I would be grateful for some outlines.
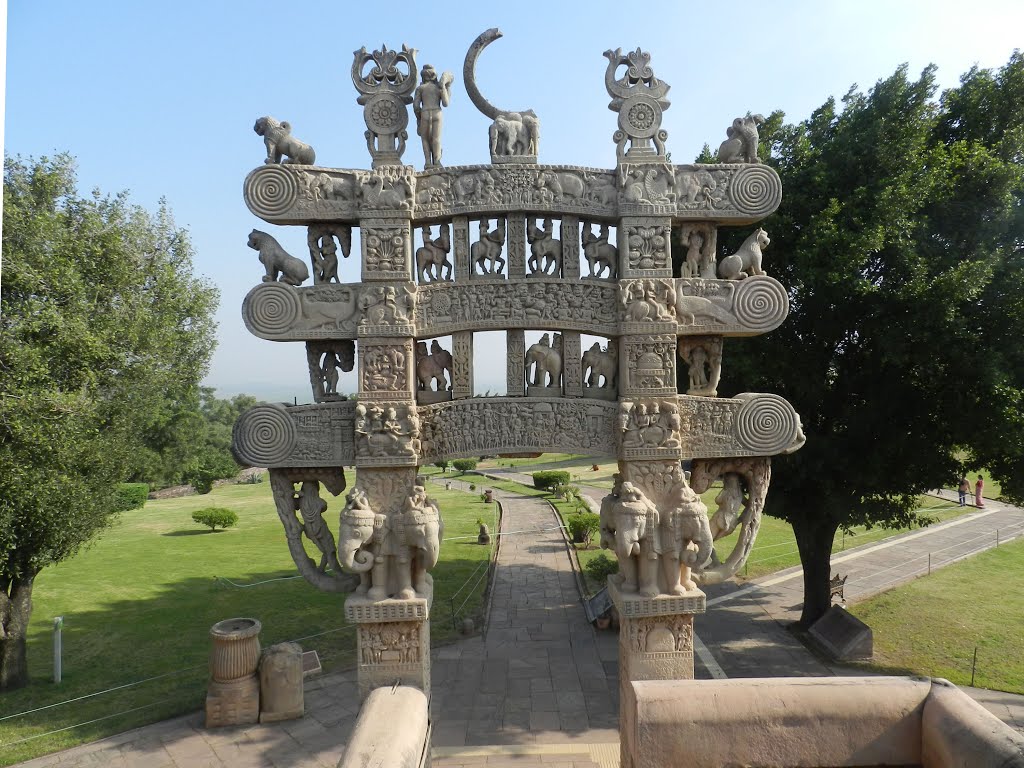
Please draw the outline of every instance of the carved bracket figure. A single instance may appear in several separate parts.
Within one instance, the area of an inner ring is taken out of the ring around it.
[[[510,111],[498,109],[484,98],[476,84],[475,69],[477,59],[484,48],[503,35],[498,28],[491,28],[480,34],[471,45],[465,58],[463,73],[465,86],[470,99],[479,110],[493,121],[489,129],[489,146],[492,164],[515,163],[536,163],[539,150],[540,122],[533,110]]]
[[[318,224],[309,226],[307,233],[307,241],[313,273],[314,285],[340,282],[338,274],[338,248],[340,247],[343,257],[348,258],[352,251],[351,226],[343,225]]]
[[[770,238],[764,229],[760,228],[745,239],[737,252],[722,259],[718,266],[718,273],[720,278],[730,280],[740,280],[752,275],[764,275],[768,273],[762,268],[762,249],[767,247],[770,243]]]
[[[321,482],[335,497],[343,491],[346,483],[343,468],[333,469],[270,469],[270,480],[277,511],[284,527],[290,553],[301,575],[318,589],[330,592],[350,592],[356,587],[356,580],[350,575],[343,573],[338,558],[333,535],[322,517],[328,506],[319,496]],[[308,538],[321,553],[320,564],[315,563],[307,554],[301,536]],[[295,484],[301,485],[298,492]]]
[[[624,55],[620,49],[606,51],[604,55],[609,61],[605,76],[606,89],[612,98],[608,108],[618,113],[619,130],[613,135],[620,164],[627,159],[632,162],[651,160],[664,161],[666,155],[665,146],[667,132],[661,128],[663,112],[671,105],[666,96],[671,86],[656,78],[650,64],[650,55],[639,48]],[[621,78],[616,79],[616,73],[622,65],[627,69]],[[627,140],[631,146],[626,150]]]
[[[346,399],[337,390],[339,378],[339,371],[353,371],[355,360],[355,346],[352,340],[340,340],[338,341],[324,342],[306,341],[307,360],[311,385],[315,402],[327,402]]]
[[[710,336],[706,337],[680,337],[678,343],[678,355],[688,366],[688,395],[717,397],[717,388],[721,374],[723,341],[721,336]]]
[[[303,262],[287,253],[274,237],[265,232],[253,229],[248,238],[247,246],[259,252],[259,259],[264,265],[267,270],[262,282],[280,281],[294,286],[298,286],[309,277],[309,271]]]
[[[727,139],[720,146],[718,153],[718,161],[722,163],[761,163],[757,153],[759,140],[758,128],[766,122],[764,118],[760,113],[742,118],[736,118],[727,130]]]
[[[315,161],[315,151],[311,146],[291,136],[291,125],[286,121],[280,122],[268,115],[257,119],[254,126],[254,131],[263,138],[267,152],[265,163],[289,163],[307,165],[313,165]],[[282,161],[283,156],[287,156],[287,160]]]
[[[373,168],[388,165],[399,165],[406,146],[408,118],[407,105],[413,102],[413,92],[416,86],[416,50],[403,45],[401,51],[390,50],[385,46],[368,54],[365,47],[355,51],[351,77],[356,89],[360,94],[356,102],[364,106],[365,136]],[[369,62],[374,65],[364,76],[363,71]]]

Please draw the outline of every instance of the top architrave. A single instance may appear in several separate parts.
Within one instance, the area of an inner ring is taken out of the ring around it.
[[[294,225],[328,222],[358,225],[360,220],[390,218],[418,222],[436,221],[458,215],[503,216],[515,212],[547,216],[574,215],[596,220],[613,221],[625,216],[664,216],[683,221],[707,221],[730,227],[754,224],[777,210],[782,198],[782,183],[774,169],[762,164],[673,165],[664,163],[625,163],[613,170],[561,165],[483,165],[439,168],[416,172],[412,166],[386,166],[371,170],[322,168],[315,166],[270,164],[254,169],[244,181],[244,199],[251,212],[271,224]]]

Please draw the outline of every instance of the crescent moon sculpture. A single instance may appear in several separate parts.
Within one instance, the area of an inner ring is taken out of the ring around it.
[[[480,34],[469,47],[464,63],[463,80],[470,100],[482,113],[494,121],[489,129],[490,148],[492,163],[535,163],[538,151],[540,121],[532,109],[514,111],[498,109],[484,97],[476,84],[475,71],[476,61],[485,47],[503,35],[499,28],[491,28]]]

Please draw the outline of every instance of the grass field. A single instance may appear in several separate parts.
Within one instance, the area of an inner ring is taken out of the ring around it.
[[[346,625],[342,615],[343,595],[321,593],[296,575],[268,484],[226,485],[208,495],[149,501],[143,508],[129,512],[88,549],[66,562],[44,570],[36,581],[29,641],[30,687],[0,696],[0,766],[202,707],[206,687],[209,626],[217,621],[241,615],[261,620],[263,646],[298,638],[304,649],[317,649],[326,670],[352,663],[355,628]],[[494,505],[484,504],[476,494],[449,492],[433,483],[428,491],[439,503],[446,527],[440,562],[433,571],[436,586],[431,641],[440,644],[454,635],[450,598],[465,585],[454,601],[459,614],[480,618],[490,549],[476,544],[477,518],[493,523]],[[236,528],[214,533],[190,520],[192,511],[208,506],[224,506],[239,513]],[[54,616],[64,616],[63,683],[52,684],[52,625]],[[29,715],[8,716],[162,674],[161,678]],[[344,500],[330,498],[328,516],[335,523]],[[93,720],[99,721],[18,744],[11,743]]]
[[[946,678],[959,685],[971,685],[972,660],[977,647],[975,686],[1024,694],[1024,632],[1021,627],[1024,614],[1024,540],[1018,540],[977,555],[851,607],[849,611],[872,627],[875,657],[872,663],[864,666],[875,671],[893,674],[915,674]]]

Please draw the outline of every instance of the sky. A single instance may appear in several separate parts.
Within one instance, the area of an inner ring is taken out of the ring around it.
[[[349,74],[355,50],[408,45],[419,50],[417,62],[455,73],[451,105],[444,113],[443,149],[445,165],[488,163],[487,119],[472,106],[462,82],[462,66],[468,47],[483,30],[498,26],[504,34],[479,57],[476,80],[485,98],[502,109],[534,109],[541,120],[540,162],[613,168],[616,119],[604,88],[605,50],[644,48],[657,76],[672,86],[663,123],[674,162],[691,162],[705,143],[716,149],[734,117],[782,109],[791,123],[804,119],[830,96],[841,97],[855,84],[864,91],[906,62],[913,77],[934,62],[940,88],[953,87],[970,67],[999,68],[1024,41],[1024,1],[889,0],[762,2],[674,2],[424,3],[211,1],[139,2],[135,0],[8,0],[4,152],[37,157],[66,151],[76,157],[80,192],[129,190],[132,201],[152,211],[166,197],[177,222],[192,234],[195,272],[219,287],[218,341],[205,382],[223,397],[246,392],[267,400],[311,400],[303,344],[266,342],[248,334],[240,318],[241,300],[263,275],[256,253],[245,246],[253,227],[272,233],[291,254],[306,259],[305,228],[269,225],[249,212],[242,199],[242,181],[266,157],[262,141],[252,130],[255,119],[266,114],[292,123],[294,136],[314,146],[321,167],[369,168],[363,118]],[[475,363],[477,392],[505,390],[504,346],[499,336],[477,337]],[[422,152],[413,132],[403,160],[422,169]],[[341,281],[358,281],[358,263],[354,257],[340,266]],[[354,373],[338,389],[354,391]]]

